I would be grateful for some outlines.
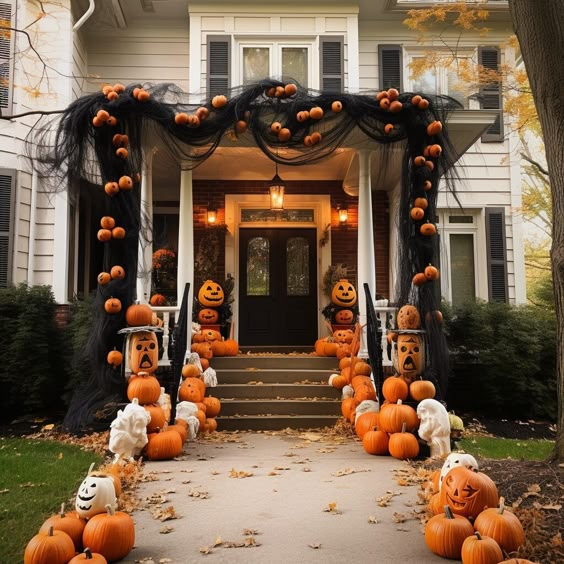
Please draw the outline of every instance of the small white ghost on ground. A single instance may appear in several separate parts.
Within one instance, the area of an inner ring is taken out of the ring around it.
[[[445,457],[451,452],[450,443],[450,427],[448,415],[445,407],[439,401],[432,399],[425,399],[420,402],[417,408],[417,414],[420,420],[420,425],[418,431],[419,437],[428,443],[430,450],[431,457],[438,456]]]
[[[213,368],[209,367],[203,372],[203,380],[207,388],[208,387],[216,387],[218,383],[216,372]]]
[[[379,412],[379,405],[378,401],[370,400],[364,400],[356,407],[355,424],[358,419],[362,414],[370,412]]]
[[[176,419],[182,419],[187,421],[188,417],[195,416],[198,410],[198,406],[195,403],[187,401],[183,401],[176,404]]]
[[[448,455],[442,467],[439,478],[439,492],[441,488],[443,480],[447,473],[453,468],[459,466],[463,466],[471,470],[478,470],[478,463],[474,457],[470,454],[454,452]]]
[[[161,386],[161,393],[157,402],[157,403],[163,410],[165,417],[166,422],[170,422],[171,412],[171,399],[169,394],[165,393],[165,388]]]
[[[148,442],[146,427],[151,418],[150,413],[140,405],[135,397],[132,402],[125,407],[124,410],[119,410],[116,417],[110,426],[109,450],[116,455],[116,460],[122,458],[130,460],[135,456],[140,454],[143,448]]]
[[[345,385],[342,389],[342,399],[350,398],[354,397],[354,389],[353,387],[349,385]]]
[[[195,439],[199,430],[200,424],[199,420],[194,416],[188,416],[185,420],[187,423],[187,427],[188,433],[187,440],[191,440]]]

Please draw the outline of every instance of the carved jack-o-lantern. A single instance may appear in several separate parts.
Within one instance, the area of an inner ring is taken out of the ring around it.
[[[419,312],[415,306],[407,304],[400,308],[397,314],[397,325],[398,329],[419,329],[421,325],[421,320]]]
[[[109,476],[92,475],[89,473],[80,486],[78,490],[75,505],[77,513],[82,517],[89,518],[97,514],[106,513],[106,503],[115,508],[116,500],[115,487],[113,479]]]
[[[342,309],[335,313],[335,322],[338,324],[348,325],[352,324],[354,318],[354,314],[352,310],[348,309]]]
[[[140,331],[132,334],[130,338],[130,366],[132,373],[137,374],[140,372],[154,373],[158,367],[158,344],[156,334],[150,331]]]
[[[206,280],[201,287],[198,293],[198,300],[201,305],[214,308],[222,305],[224,300],[224,291],[220,285],[210,280]]]
[[[348,343],[349,345],[352,341],[353,333],[350,329],[340,329],[333,332],[333,338],[334,342],[343,344]]]
[[[332,303],[344,307],[350,307],[356,304],[357,300],[357,294],[353,285],[347,279],[342,279],[337,282],[333,288],[331,296]]]
[[[219,314],[217,310],[209,308],[203,308],[198,314],[198,320],[200,324],[205,325],[216,324],[219,319]]]
[[[399,334],[397,338],[396,363],[395,369],[400,374],[409,378],[412,378],[422,373],[424,366],[424,349],[422,341],[419,335],[407,333],[405,334]]]

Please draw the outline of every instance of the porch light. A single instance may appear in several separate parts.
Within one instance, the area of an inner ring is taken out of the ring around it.
[[[340,225],[345,225],[348,219],[348,208],[345,206],[338,206],[337,208]]]
[[[278,174],[277,163],[275,163],[275,175],[270,182],[269,188],[270,202],[270,210],[284,210],[284,200],[285,184]]]
[[[207,213],[207,222],[210,226],[211,225],[215,224],[217,220],[217,210],[213,208],[208,208]]]

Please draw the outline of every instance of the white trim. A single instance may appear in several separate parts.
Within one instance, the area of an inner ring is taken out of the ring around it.
[[[360,89],[360,66],[358,20],[358,16],[356,15],[347,17],[347,31],[343,48],[343,76],[347,79],[343,86],[345,91],[353,93],[358,93]]]
[[[38,174],[34,166],[32,172],[30,202],[30,220],[28,250],[27,279],[28,286],[33,286],[35,282],[35,254],[36,244],[37,198],[37,194],[40,182]]]
[[[196,104],[200,102],[200,96],[203,86],[201,80],[206,77],[206,70],[202,71],[201,65],[202,57],[202,44],[201,21],[201,16],[190,14],[189,23],[190,27],[189,34],[189,58],[190,62],[189,69],[189,91],[190,93],[189,100],[191,104]],[[205,43],[207,47],[207,37],[204,37]],[[207,60],[207,52],[205,55]]]
[[[233,274],[235,281],[234,296],[239,296],[239,230],[250,227],[278,228],[301,227],[317,228],[317,242],[322,238],[325,227],[331,223],[331,204],[329,195],[285,195],[284,204],[285,209],[293,209],[310,208],[314,209],[314,223],[290,223],[282,222],[248,223],[240,224],[241,209],[248,208],[256,209],[260,208],[269,209],[270,204],[268,194],[249,194],[225,195],[225,221],[228,231],[226,238],[225,259],[225,274]],[[318,336],[326,336],[326,325],[320,311],[325,306],[323,292],[323,276],[331,264],[331,245],[329,240],[323,247],[318,247],[317,254],[317,297],[318,319]],[[234,339],[238,339],[238,322],[239,316],[238,299],[234,300],[233,307],[233,320],[235,327]]]
[[[141,197],[140,201],[141,217],[140,233],[150,233],[151,229],[148,228],[152,225],[153,211],[152,166],[153,157],[155,153],[155,149],[144,151],[144,156],[141,183]],[[140,234],[138,249],[138,258],[136,294],[136,298],[139,303],[148,303],[150,298],[151,290],[152,262],[152,239],[146,242]]]
[[[191,324],[192,316],[192,297],[194,293],[194,249],[193,236],[194,232],[193,209],[193,179],[192,170],[181,170],[180,175],[180,196],[179,207],[177,211],[179,218],[177,250],[178,248],[177,287],[177,305],[181,306],[185,284],[190,283],[187,321]],[[191,331],[187,331],[189,345],[191,337]]]

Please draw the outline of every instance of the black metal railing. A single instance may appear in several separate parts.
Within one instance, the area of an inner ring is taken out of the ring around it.
[[[367,325],[367,348],[369,359],[376,388],[377,395],[380,401],[382,397],[382,388],[384,379],[382,341],[383,329],[379,320],[376,314],[368,284],[364,282],[364,288],[366,299]]]

